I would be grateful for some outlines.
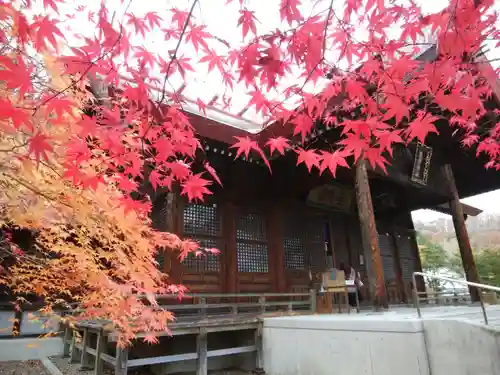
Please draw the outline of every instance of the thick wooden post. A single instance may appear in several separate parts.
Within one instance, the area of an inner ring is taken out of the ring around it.
[[[443,167],[444,176],[452,199],[450,202],[453,222],[458,243],[465,273],[467,281],[471,282],[480,283],[475,262],[465,222],[465,219],[454,177],[450,163]],[[469,287],[469,291],[471,296],[471,300],[475,302],[480,301],[480,295],[476,287]]]
[[[375,278],[375,288],[374,305],[375,309],[388,308],[388,303],[385,284],[382,261],[378,239],[372,201],[366,165],[366,160],[360,159],[357,164],[356,169],[356,178],[355,182],[357,202],[362,236],[362,241],[364,249],[370,249],[372,261],[372,267]]]
[[[105,333],[103,329],[101,329],[98,334],[97,341],[96,352],[94,370],[94,375],[102,375],[103,371],[103,367],[102,354],[105,353],[106,349],[106,337]]]
[[[392,253],[394,266],[394,270],[396,275],[396,283],[399,297],[401,302],[408,303],[407,299],[404,282],[402,272],[401,260],[398,246],[397,239],[394,233],[390,233],[390,240],[392,243]]]
[[[208,369],[207,337],[207,333],[205,328],[201,328],[199,333],[197,337],[197,352],[198,356],[197,363],[197,370],[196,375],[207,375]]]
[[[237,293],[238,289],[237,249],[236,228],[236,209],[232,203],[226,202],[222,204],[222,219],[223,225],[224,245],[225,279],[225,286],[224,291],[228,293]]]
[[[281,210],[281,206],[277,205],[273,205],[269,211],[268,230],[270,261],[270,270],[273,281],[273,291],[279,293],[283,293],[287,291],[286,274],[284,259],[283,216]]]
[[[127,347],[123,348],[117,346],[116,350],[115,365],[115,375],[127,375],[128,370],[127,366],[128,358],[128,349]]]
[[[81,355],[80,362],[80,368],[81,370],[85,370],[89,369],[90,362],[89,359],[89,355],[87,351],[88,348],[90,343],[90,338],[91,332],[89,332],[88,328],[84,328],[83,334],[82,345]]]

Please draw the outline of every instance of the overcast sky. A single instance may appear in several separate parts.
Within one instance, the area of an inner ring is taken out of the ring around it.
[[[241,31],[237,26],[239,15],[238,11],[240,0],[234,0],[231,5],[226,5],[227,0],[200,0],[193,14],[198,23],[207,24],[209,32],[227,41],[234,46],[242,43]],[[221,95],[224,91],[220,76],[216,73],[209,74],[205,65],[196,65],[195,72],[190,74],[186,81],[188,85],[184,92],[189,97],[195,100],[199,98],[207,103],[216,93]],[[101,0],[75,0],[59,6],[62,14],[75,14],[75,18],[67,20],[63,25],[73,33],[88,36],[94,33],[95,29],[89,26],[87,19],[88,9],[98,10]],[[258,20],[257,29],[259,34],[276,28],[279,24],[279,6],[280,0],[244,0],[249,9],[254,11]],[[189,9],[193,0],[160,0],[150,1],[132,0],[128,12],[141,15],[153,10],[165,19],[170,19],[171,15],[170,8],[175,7],[182,9]],[[165,42],[163,32],[159,30],[147,34],[143,40],[132,38],[132,45],[142,45],[168,60],[168,51],[175,49],[176,41]],[[463,200],[466,203],[481,209],[488,213],[500,213],[500,190]],[[231,113],[237,113],[245,106],[249,99],[246,88],[241,85],[237,85],[232,92],[225,92],[232,100]],[[246,121],[235,126],[258,131],[263,119],[251,110],[245,113]],[[450,2],[447,0],[415,0],[423,6],[424,12],[438,12]],[[302,0],[304,6],[301,10],[306,14],[314,14],[322,11],[325,5],[328,6],[330,2]],[[121,19],[129,1],[113,0],[104,0],[111,11],[116,10],[115,19]],[[445,215],[429,211],[418,211],[414,213],[414,219],[428,221]],[[195,52],[192,46],[182,45],[178,54],[190,57],[195,57]],[[210,47],[215,49],[220,54],[224,54],[226,50],[222,43],[211,43]],[[334,4],[335,10],[341,12],[344,5],[344,0],[336,0]],[[178,88],[183,84],[183,80],[177,79],[172,81],[172,88]],[[488,58],[493,59],[500,57],[498,52],[493,49],[489,53]],[[74,13],[74,9],[79,5],[85,5],[86,11]],[[311,91],[320,91],[321,83],[318,87],[306,86]],[[334,61],[337,51],[331,51],[329,56]],[[294,83],[301,84],[302,81],[296,82],[288,81],[287,85]],[[496,1],[496,8],[500,8],[500,1]],[[295,106],[293,98],[288,106]],[[73,44],[74,39],[68,41]]]

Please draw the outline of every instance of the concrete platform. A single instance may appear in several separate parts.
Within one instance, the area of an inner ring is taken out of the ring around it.
[[[427,307],[422,309],[423,319],[418,319],[415,308],[398,308],[382,313],[366,312],[359,314],[338,314],[272,318],[264,320],[264,364],[267,375],[330,375],[334,373],[344,374],[395,375],[437,375],[500,374],[500,306],[488,306],[487,310],[491,326],[484,326],[480,306],[455,306]]]

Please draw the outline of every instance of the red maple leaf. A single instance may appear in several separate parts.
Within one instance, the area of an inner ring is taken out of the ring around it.
[[[48,118],[52,114],[56,114],[58,120],[62,120],[65,112],[72,117],[74,117],[73,111],[74,105],[72,101],[68,99],[62,98],[51,98],[47,103],[45,109],[45,113]]]
[[[355,133],[347,133],[346,138],[338,142],[339,145],[344,145],[346,152],[354,155],[355,163],[359,159],[364,150],[365,150],[370,146],[367,140],[360,138],[360,135]]]
[[[255,106],[255,109],[256,113],[262,112],[262,114],[266,114],[269,107],[269,101],[261,91],[257,89],[254,89],[254,90],[250,92],[251,98],[248,104],[249,107]]]
[[[407,140],[410,141],[416,137],[420,142],[424,143],[426,136],[430,133],[434,133],[439,134],[433,122],[439,120],[439,118],[432,115],[428,115],[424,112],[420,112],[417,116],[417,118],[410,122],[407,129],[404,131],[407,136]]]
[[[126,15],[128,18],[127,24],[133,26],[136,34],[140,34],[144,37],[145,37],[145,33],[148,29],[148,28],[144,20],[137,17],[134,14],[128,13]]]
[[[97,130],[97,124],[94,118],[86,115],[82,115],[82,119],[75,125],[77,125],[79,129],[78,131],[78,135],[82,137],[86,137],[90,135],[95,135]]]
[[[158,337],[152,333],[148,333],[144,335],[143,341],[148,344],[156,344],[160,341],[158,341]]]
[[[248,137],[235,137],[238,141],[233,145],[229,147],[237,149],[235,159],[239,157],[243,153],[248,160],[249,153],[253,150],[257,152],[263,160],[267,167],[271,170],[270,164],[261,148],[259,146],[256,141],[252,140]]]
[[[251,139],[247,136],[248,137],[235,137],[238,141],[233,145],[229,147],[234,148],[238,149],[237,150],[236,154],[235,159],[237,158],[243,153],[247,159],[251,150],[257,150],[255,151],[261,150],[256,141],[255,141]]]
[[[366,150],[365,150],[364,154],[365,158],[369,161],[370,165],[374,168],[378,166],[386,173],[387,173],[386,164],[388,164],[387,160],[386,160],[382,154],[382,150],[379,148],[375,147],[371,147]]]
[[[202,173],[191,175],[182,183],[182,188],[181,195],[187,195],[189,201],[198,200],[203,201],[205,195],[213,194],[207,189],[207,186],[211,185],[211,182],[201,177]]]
[[[32,85],[31,74],[33,70],[32,66],[27,67],[24,62],[23,58],[17,54],[15,62],[10,58],[6,56],[0,56],[0,65],[2,65],[3,70],[0,70],[0,81],[7,83],[7,88],[12,89],[19,89],[21,97],[25,95],[25,93],[32,90]]]
[[[143,46],[138,46],[140,47],[135,47],[136,53],[135,51],[134,57],[135,57],[141,61],[141,64],[145,65],[149,65],[152,70],[155,67],[156,59],[153,54],[149,51]]]
[[[51,8],[57,13],[59,13],[58,8],[56,2],[63,2],[60,0],[43,0],[44,8],[47,9],[50,7]]]
[[[181,31],[188,20],[190,21],[189,14],[190,13],[186,11],[182,11],[177,8],[172,8],[171,11],[173,13],[171,21],[173,23],[177,22],[177,29]]]
[[[223,186],[221,181],[218,176],[215,170],[210,164],[209,162],[205,162],[204,166],[205,170],[207,170],[211,176],[215,179],[220,186]]]
[[[186,33],[186,41],[192,43],[194,47],[197,52],[200,45],[205,49],[208,49],[208,45],[205,39],[212,38],[212,35],[204,30],[206,26],[202,25],[196,26],[191,26],[189,30]]]
[[[27,129],[30,130],[34,127],[33,126],[30,121],[31,115],[23,109],[14,107],[11,102],[7,99],[0,99],[0,120],[6,119],[10,119],[13,124],[15,129],[19,129],[23,124],[26,125]],[[8,128],[11,129],[10,122]],[[9,129],[5,128],[3,129],[7,131]]]
[[[162,186],[162,177],[160,173],[158,171],[154,170],[150,173],[149,177],[149,181],[151,184],[154,190],[156,191],[158,186]]]
[[[289,140],[281,136],[279,136],[275,138],[271,138],[266,142],[266,146],[268,146],[270,150],[270,154],[272,155],[273,154],[275,150],[280,154],[284,156],[285,150],[290,148]]]
[[[301,21],[303,18],[298,8],[301,3],[301,0],[281,0],[280,9],[280,15],[281,21],[286,20],[290,26],[294,21]]]
[[[209,74],[215,67],[222,73],[225,71],[224,66],[224,61],[222,57],[217,55],[217,53],[212,49],[208,48],[205,50],[206,54],[206,55],[202,57],[199,61],[201,63],[208,63],[208,70]]]
[[[246,9],[239,10],[241,15],[238,21],[238,26],[242,26],[242,34],[244,39],[250,30],[253,34],[256,35],[256,26],[255,21],[257,21],[257,18],[255,16],[255,12],[251,11],[250,11],[245,8]]]
[[[383,130],[381,131],[375,131],[373,135],[377,138],[377,142],[380,147],[382,151],[387,151],[392,158],[393,152],[392,144],[397,143],[402,143],[403,141],[400,135],[401,130]]]
[[[313,166],[319,168],[320,155],[316,153],[316,151],[311,149],[309,150],[305,150],[299,147],[296,151],[298,155],[297,162],[296,166],[297,165],[304,163],[306,166],[309,172],[311,172]]]
[[[334,178],[336,177],[336,171],[338,166],[350,168],[345,159],[345,152],[337,150],[338,151],[331,152],[321,151],[320,168],[320,175],[328,168]]]
[[[39,19],[32,24],[32,28],[36,31],[36,38],[35,43],[36,49],[40,52],[47,47],[46,40],[52,45],[55,50],[57,50],[57,46],[56,35],[64,39],[64,36],[56,25],[57,25],[57,21],[51,19],[47,15],[45,18]]]
[[[300,134],[301,136],[302,142],[304,142],[305,136],[311,133],[314,124],[313,119],[309,115],[300,113],[293,121],[294,126],[295,124],[293,135],[295,135]]]
[[[149,22],[150,30],[153,30],[154,26],[156,26],[160,27],[160,21],[163,21],[163,19],[155,12],[150,11],[145,14],[144,19],[148,24]]]
[[[47,152],[49,152],[53,150],[52,146],[47,142],[49,138],[42,133],[38,132],[33,136],[29,140],[29,147],[28,151],[30,155],[34,154],[36,161],[39,162],[42,156],[45,160],[48,160]]]
[[[199,98],[198,97],[196,101],[198,108],[198,110],[206,115],[206,104]]]

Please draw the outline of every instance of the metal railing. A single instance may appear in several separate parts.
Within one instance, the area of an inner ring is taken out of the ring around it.
[[[421,272],[414,272],[412,276],[413,282],[413,299],[414,305],[417,309],[418,317],[421,318],[422,316],[420,302],[420,298],[419,294],[427,294],[425,293],[419,293],[417,289],[416,276],[424,278],[446,281],[454,284],[458,284],[475,287],[478,291],[479,300],[484,319],[485,324],[488,325],[488,320],[486,310],[484,304],[483,298],[482,291],[485,290],[496,292],[500,292],[500,287],[493,286],[479,283],[469,282],[465,280],[456,279],[442,276],[438,276],[425,273]]]

